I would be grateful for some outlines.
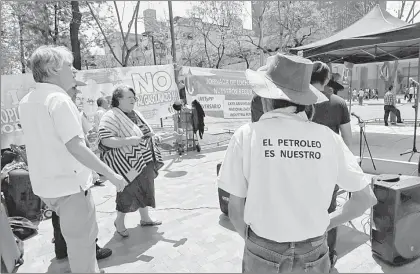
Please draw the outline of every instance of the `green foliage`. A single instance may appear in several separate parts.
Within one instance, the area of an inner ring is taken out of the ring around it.
[[[200,55],[194,58],[202,66],[218,68],[222,65],[227,56],[236,45],[234,31],[238,24],[242,25],[241,17],[242,17],[244,6],[243,2],[237,1],[201,1],[193,5],[193,7],[188,11],[189,17],[198,19],[192,28],[191,32],[194,42],[195,51]],[[193,58],[189,57],[190,61]]]
[[[71,49],[70,32],[70,24],[73,19],[72,14],[71,1],[9,1],[2,4],[2,38],[1,42],[2,58],[1,68],[3,74],[7,74],[22,73],[29,57],[34,50],[42,45],[62,45]],[[102,45],[102,38],[100,32],[93,27],[94,22],[90,13],[86,6],[86,2],[79,2],[82,18],[79,36],[82,59],[90,57],[89,49],[97,45]],[[114,28],[112,24],[113,20],[106,3],[100,1],[93,4],[94,8],[102,10],[99,19],[108,33]],[[19,33],[23,33],[21,41]]]

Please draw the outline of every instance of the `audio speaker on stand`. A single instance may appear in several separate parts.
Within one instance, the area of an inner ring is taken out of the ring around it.
[[[418,177],[380,175],[372,178],[373,190],[377,198],[378,202],[373,208],[372,214],[371,233],[372,253],[382,260],[392,265],[402,265],[412,261],[420,257],[420,178]]]
[[[228,215],[228,206],[230,194],[222,189],[220,188],[218,188],[219,203],[221,211],[225,214]],[[219,175],[219,173],[222,163],[218,163],[220,164],[217,164],[217,175]]]

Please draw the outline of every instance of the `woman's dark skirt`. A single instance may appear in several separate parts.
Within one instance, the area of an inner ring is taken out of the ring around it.
[[[140,208],[144,208],[148,206],[155,208],[155,197],[154,180],[155,176],[154,169],[154,164],[152,163],[148,163],[141,173],[128,185],[125,188],[122,192],[118,192],[116,198],[116,210],[123,213],[128,213],[136,211]]]

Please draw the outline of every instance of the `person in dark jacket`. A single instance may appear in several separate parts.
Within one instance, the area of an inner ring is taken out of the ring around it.
[[[196,100],[195,99],[192,103],[193,115],[193,125],[194,135],[198,131],[200,138],[201,139],[203,139],[203,137],[205,126],[204,121],[205,113],[200,103]]]

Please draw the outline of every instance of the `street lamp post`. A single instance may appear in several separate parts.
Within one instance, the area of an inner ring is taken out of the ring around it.
[[[152,35],[150,31],[148,32],[146,32],[142,35],[144,36],[151,37],[152,43],[152,50],[154,62],[154,65],[157,65],[156,59],[155,48],[154,36]],[[163,120],[164,119],[160,118],[161,128],[163,128]]]
[[[154,36],[152,35],[150,35],[152,40],[152,48],[154,61],[154,65],[157,65],[156,58],[155,47]]]
[[[174,31],[174,25],[173,18],[172,5],[171,1],[168,1],[169,16],[170,24],[170,28],[172,47],[172,54],[173,62],[175,65],[177,61],[176,56],[175,36]]]

